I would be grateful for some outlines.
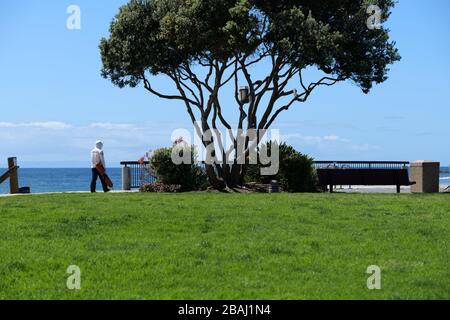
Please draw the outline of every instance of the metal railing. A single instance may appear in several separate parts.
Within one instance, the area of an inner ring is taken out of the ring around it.
[[[408,169],[410,163],[405,161],[315,161],[314,165],[316,169]]]
[[[405,169],[409,169],[409,162],[403,161],[315,161],[313,166],[317,169],[398,169],[396,170]],[[155,176],[151,171],[148,160],[144,162],[132,161],[124,161],[120,163],[124,168],[129,168],[130,172],[130,185],[132,189],[139,188],[145,184],[153,183],[157,180]],[[204,167],[203,163],[199,164]]]
[[[151,171],[148,160],[144,162],[132,161],[125,161],[120,163],[124,168],[129,168],[130,172],[130,178],[129,176],[131,188],[136,189],[134,188],[139,188],[143,185],[156,182],[156,178]]]
[[[151,170],[148,161],[141,162],[137,161],[124,161],[120,163],[123,168],[130,169],[127,172],[127,188],[136,189],[146,184],[154,183],[158,180]],[[205,165],[202,161],[197,164],[205,171]],[[122,181],[124,178],[122,175]]]

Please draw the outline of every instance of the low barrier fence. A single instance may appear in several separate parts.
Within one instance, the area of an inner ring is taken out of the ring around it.
[[[121,162],[122,170],[122,190],[129,190],[139,188],[143,185],[156,182],[156,178],[150,168],[148,161],[141,162],[135,161],[126,161]],[[409,169],[409,162],[401,161],[315,161],[313,166],[317,169],[374,169],[372,170],[381,169]]]
[[[314,165],[316,169],[408,169],[410,163],[403,161],[315,161]]]

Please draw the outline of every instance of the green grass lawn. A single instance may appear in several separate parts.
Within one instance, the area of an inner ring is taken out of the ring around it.
[[[449,245],[450,225],[450,199],[448,195],[395,195],[303,194],[253,195],[196,193],[176,195],[140,194],[96,194],[40,195],[0,198],[0,299],[290,299],[450,299]],[[382,270],[382,290],[368,291],[366,268],[377,264]],[[66,286],[68,265],[78,265],[81,269],[81,291],[69,291]]]

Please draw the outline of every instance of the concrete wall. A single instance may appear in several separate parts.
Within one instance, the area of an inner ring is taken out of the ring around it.
[[[411,193],[439,193],[439,184],[440,164],[439,162],[429,161],[416,161],[411,164],[410,173],[410,180],[417,183],[411,187]]]

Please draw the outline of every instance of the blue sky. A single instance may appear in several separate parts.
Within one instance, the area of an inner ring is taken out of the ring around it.
[[[85,166],[89,165],[89,152],[96,139],[104,140],[109,163],[115,165],[122,160],[136,160],[148,150],[171,144],[172,130],[179,128],[192,128],[182,104],[161,100],[148,94],[144,89],[118,89],[100,76],[101,65],[98,47],[99,39],[108,34],[109,23],[120,5],[127,2],[122,0],[20,1],[4,0],[0,5],[0,168],[7,156],[16,155],[24,167]],[[450,105],[450,20],[447,16],[450,11],[450,2],[446,0],[400,0],[388,24],[392,39],[396,41],[403,60],[391,67],[390,80],[374,88],[367,96],[351,83],[340,84],[332,88],[322,88],[315,92],[306,104],[295,106],[274,124],[289,143],[318,160],[410,160],[428,159],[441,161],[445,166],[450,163],[449,133]],[[81,8],[81,30],[66,29],[67,7],[73,3]],[[166,82],[160,81],[165,90]]]

